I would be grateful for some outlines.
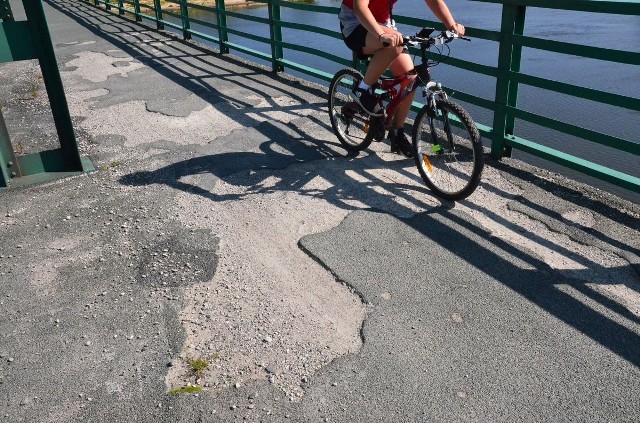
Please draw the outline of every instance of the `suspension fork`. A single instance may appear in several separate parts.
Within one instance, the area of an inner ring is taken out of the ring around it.
[[[425,97],[427,106],[429,107],[428,112],[429,120],[429,124],[434,145],[442,146],[439,141],[434,123],[434,119],[436,118],[438,112],[437,107],[437,99],[447,100],[448,96],[442,87],[441,83],[433,81],[429,81],[423,89],[423,97]],[[443,111],[442,117],[448,144],[451,148],[449,149],[453,150],[453,135],[451,129],[449,118],[447,113]],[[439,153],[443,153],[441,149]]]

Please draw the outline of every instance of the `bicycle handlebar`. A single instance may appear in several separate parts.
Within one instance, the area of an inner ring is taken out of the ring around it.
[[[434,37],[430,37],[426,38],[415,35],[409,36],[403,36],[403,42],[398,46],[416,46],[420,44],[435,45],[442,45],[450,42],[454,39],[461,39],[467,41],[471,41],[471,39],[463,36],[461,36],[454,32],[446,30],[442,32],[438,35]],[[386,42],[382,42],[384,47],[388,47],[390,44]]]

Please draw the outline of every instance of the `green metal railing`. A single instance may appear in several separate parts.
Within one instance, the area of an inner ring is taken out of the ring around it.
[[[640,178],[586,160],[517,136],[515,129],[516,120],[524,121],[640,157],[640,139],[630,140],[612,136],[532,113],[517,107],[519,86],[525,85],[634,111],[640,111],[640,99],[528,75],[520,72],[520,66],[523,47],[625,64],[640,65],[640,53],[593,47],[532,37],[524,35],[526,8],[543,8],[609,14],[640,16],[640,0],[473,0],[481,2],[502,4],[501,30],[495,31],[473,28],[466,28],[470,37],[498,43],[497,67],[479,64],[451,57],[446,64],[496,79],[495,92],[493,99],[483,98],[456,90],[455,97],[460,100],[491,111],[493,115],[492,125],[478,124],[481,134],[491,140],[491,155],[498,159],[510,155],[512,147],[636,192],[640,192]],[[227,9],[223,0],[218,0],[214,7],[192,4],[185,0],[166,2],[179,5],[179,13],[161,9],[159,0],[149,0],[145,3],[135,0],[88,0],[97,5],[103,4],[108,10],[116,9],[119,14],[133,17],[136,21],[147,20],[154,21],[158,29],[171,28],[180,31],[185,39],[198,38],[217,44],[222,54],[234,50],[270,62],[274,72],[290,69],[327,81],[332,78],[332,74],[287,59],[283,52],[287,50],[295,50],[345,66],[355,65],[354,61],[283,38],[283,28],[309,32],[342,40],[341,33],[312,25],[282,20],[280,11],[284,8],[303,10],[310,14],[306,22],[314,22],[313,14],[326,14],[337,15],[338,8],[279,0],[256,0],[251,3],[264,3],[268,8],[268,18],[250,16],[235,9]],[[269,29],[269,37],[241,31],[227,25],[227,17],[250,21]],[[427,26],[443,29],[439,22],[401,16],[393,16],[398,23],[420,27]],[[258,50],[229,40],[229,34],[264,44],[265,50]],[[216,24],[195,18],[192,11],[214,12],[217,17]],[[196,24],[205,30],[193,30],[191,24]]]

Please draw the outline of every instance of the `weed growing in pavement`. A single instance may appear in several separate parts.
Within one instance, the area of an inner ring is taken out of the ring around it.
[[[200,392],[204,389],[200,386],[187,385],[187,386],[182,387],[173,389],[168,392],[169,394],[188,393],[193,393]]]
[[[202,377],[209,365],[208,361],[204,358],[190,358],[187,362],[191,371],[195,376]]]

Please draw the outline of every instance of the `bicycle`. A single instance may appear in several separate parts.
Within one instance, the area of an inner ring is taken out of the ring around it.
[[[345,68],[338,71],[330,82],[328,105],[332,128],[344,148],[350,151],[360,151],[366,149],[374,140],[382,141],[390,125],[397,106],[422,85],[425,104],[418,112],[413,125],[412,141],[415,163],[424,182],[438,197],[448,200],[461,200],[472,194],[479,184],[484,164],[483,149],[479,132],[473,120],[463,107],[449,99],[441,84],[431,80],[429,68],[441,62],[427,58],[427,51],[434,46],[443,46],[455,39],[470,40],[447,30],[432,37],[433,28],[424,28],[414,36],[404,37],[403,44],[409,47],[420,47],[421,63],[407,74],[389,77],[383,75],[373,86],[384,115],[380,117],[369,116],[353,99],[352,90],[363,78],[362,73],[352,68]]]

